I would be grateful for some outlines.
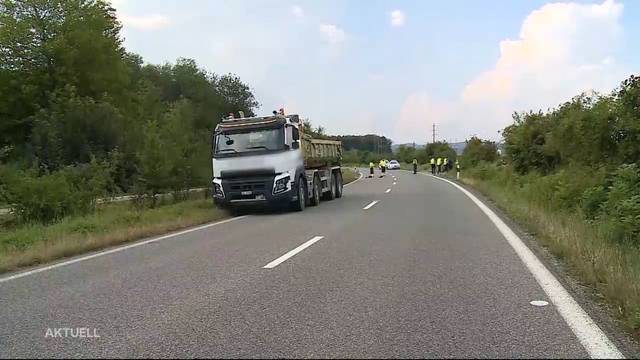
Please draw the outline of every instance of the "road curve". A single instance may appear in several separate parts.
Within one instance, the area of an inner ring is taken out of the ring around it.
[[[462,191],[438,179],[397,171],[383,178],[363,179],[345,189],[344,197],[298,213],[258,214],[32,274],[0,282],[0,358],[9,357],[311,357],[315,358],[336,357],[530,357],[583,358],[593,354],[585,349],[545,291],[489,218]],[[49,328],[87,328],[100,338],[48,337]]]

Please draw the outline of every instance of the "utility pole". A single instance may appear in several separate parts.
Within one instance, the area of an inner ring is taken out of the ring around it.
[[[432,137],[433,141],[431,142],[435,143],[436,141],[436,125],[435,123],[433,124]]]

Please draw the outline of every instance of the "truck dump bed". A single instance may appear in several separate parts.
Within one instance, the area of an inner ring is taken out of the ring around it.
[[[304,154],[305,168],[317,168],[327,166],[339,166],[342,158],[342,143],[339,141],[326,140],[318,139],[314,139],[307,135],[305,135],[302,144],[302,149]]]

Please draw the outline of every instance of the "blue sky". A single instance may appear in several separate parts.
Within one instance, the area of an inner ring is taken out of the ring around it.
[[[436,122],[440,140],[459,141],[474,135],[497,139],[499,130],[510,123],[511,112],[552,107],[583,91],[593,90],[608,92],[627,76],[640,70],[640,47],[631,35],[640,33],[640,2],[615,0],[566,2],[522,1],[349,1],[327,0],[322,1],[248,0],[221,1],[115,0],[114,5],[124,26],[125,47],[152,63],[174,62],[177,57],[192,58],[209,71],[220,73],[235,72],[253,88],[264,113],[284,106],[288,112],[296,112],[335,134],[353,133],[357,134],[378,133],[390,137],[397,143],[414,141],[422,143],[431,138],[431,124]]]

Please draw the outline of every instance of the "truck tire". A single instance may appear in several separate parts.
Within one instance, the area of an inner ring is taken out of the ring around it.
[[[311,206],[315,206],[319,205],[321,196],[321,187],[319,177],[315,176],[314,175],[312,196],[310,200],[310,204]]]
[[[331,180],[330,191],[326,193],[325,194],[325,199],[330,201],[336,198],[336,192],[335,179],[336,181],[334,174],[331,175]]]
[[[337,173],[334,173],[335,178],[333,179],[335,180],[334,182],[336,189],[336,198],[341,198],[343,194],[343,183],[342,174],[339,172],[335,172]]]
[[[303,211],[305,208],[305,203],[306,205],[305,198],[306,190],[305,181],[303,177],[298,178],[298,183],[296,189],[296,190],[298,194],[298,199],[291,204],[292,206],[292,210],[295,211]]]

